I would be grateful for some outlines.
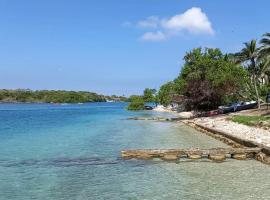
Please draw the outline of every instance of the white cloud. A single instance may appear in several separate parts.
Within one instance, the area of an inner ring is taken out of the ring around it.
[[[162,32],[160,31],[156,31],[158,32],[146,32],[141,38],[141,40],[154,41],[159,41],[164,40],[166,39],[166,35]]]
[[[145,20],[140,21],[136,24],[140,27],[143,28],[157,28],[160,22],[159,18],[156,16],[151,16],[149,17]]]
[[[201,8],[193,7],[182,14],[176,15],[167,20],[165,19],[162,20],[162,25],[165,29],[174,30],[178,31],[185,30],[193,34],[199,34],[203,33],[213,35],[214,31],[210,22],[207,16],[204,12],[202,12]]]
[[[192,34],[203,34],[214,35],[215,32],[210,21],[207,16],[202,10],[202,9],[197,7],[193,7],[185,11],[184,13],[178,14],[166,19],[161,19],[156,16],[151,16],[144,20],[138,22],[137,25],[142,28],[151,28],[156,30],[156,32],[147,32],[140,38],[143,40],[160,41],[176,35],[179,33],[186,32]]]

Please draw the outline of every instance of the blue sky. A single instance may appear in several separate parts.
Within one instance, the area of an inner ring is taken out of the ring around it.
[[[186,51],[199,46],[218,47],[225,52],[234,52],[242,48],[242,43],[254,38],[259,38],[265,32],[269,32],[270,0],[251,1],[243,0],[232,1],[228,0],[115,0],[48,0],[44,1],[28,0],[0,0],[0,87],[12,89],[17,88],[45,89],[86,90],[106,94],[116,94],[121,95],[140,94],[145,87],[156,88],[167,81],[174,79],[180,71],[183,57]]]

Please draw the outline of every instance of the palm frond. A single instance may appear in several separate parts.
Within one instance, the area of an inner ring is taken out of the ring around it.
[[[259,52],[260,57],[270,57],[270,33],[266,33],[262,36],[264,37],[260,40],[260,43],[262,46]]]

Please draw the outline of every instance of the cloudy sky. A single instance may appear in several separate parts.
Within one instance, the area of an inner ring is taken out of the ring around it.
[[[111,1],[105,0],[48,0],[44,1],[28,0],[0,0],[0,88],[60,89],[73,90],[87,90],[107,94],[140,94],[145,87],[157,88],[163,83],[176,77],[180,71],[183,62],[182,59],[186,51],[196,47],[219,47],[225,52],[235,52],[242,48],[242,43],[254,38],[259,38],[265,32],[270,32],[269,23],[270,13],[268,12],[270,5],[270,0],[251,1],[243,0],[232,1],[228,0],[118,0]]]

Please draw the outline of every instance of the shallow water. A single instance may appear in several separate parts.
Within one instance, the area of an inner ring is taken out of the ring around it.
[[[129,112],[123,109],[126,105],[119,103],[92,103],[94,104],[72,105],[24,104],[0,104],[0,199],[63,199],[68,200],[79,199],[113,199],[117,200],[128,199],[269,199],[270,193],[270,167],[253,160],[244,161],[228,160],[223,163],[219,164],[204,160],[194,162],[182,161],[178,163],[170,163],[157,160],[151,161],[140,161],[134,160],[124,161],[119,158],[119,153],[122,149],[141,148],[180,148],[199,147],[203,148],[216,147],[226,147],[226,145],[192,129],[184,125],[166,122],[138,121],[125,120],[132,116],[152,116],[169,115],[150,111],[146,112]]]

